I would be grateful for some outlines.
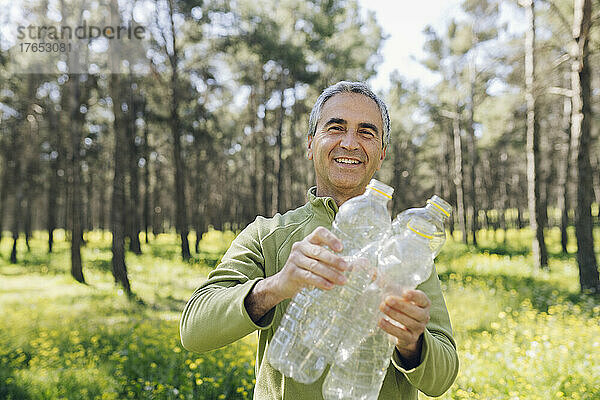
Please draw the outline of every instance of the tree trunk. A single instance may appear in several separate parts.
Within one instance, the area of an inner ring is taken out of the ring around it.
[[[176,33],[173,20],[175,11],[172,6],[172,1],[169,1],[169,7],[171,31],[171,41],[172,47],[171,54],[168,55],[172,71],[171,76],[171,102],[169,123],[173,144],[175,171],[175,189],[176,211],[176,230],[180,234],[181,242],[181,252],[183,260],[189,260],[191,256],[189,248],[186,203],[184,168],[181,149],[181,137],[178,110],[181,96],[178,89],[178,65],[179,61],[176,44]]]
[[[476,197],[476,175],[478,159],[474,129],[474,116],[475,72],[474,60],[472,60],[469,69],[470,76],[469,89],[468,116],[467,129],[467,144],[469,156],[469,184],[470,188],[469,195],[469,206],[471,217],[470,225],[473,245],[477,248],[477,239],[476,235],[478,228],[478,217],[479,211]]]
[[[547,254],[544,238],[544,226],[542,222],[542,209],[543,205],[540,196],[540,137],[536,105],[536,100],[534,92],[535,76],[535,60],[534,56],[535,36],[535,21],[534,0],[529,0],[526,8],[526,12],[528,23],[528,29],[526,33],[525,75],[526,87],[527,117],[527,170],[529,223],[534,235],[532,243],[532,253],[534,266],[538,268],[547,268],[548,263]]]
[[[127,272],[125,260],[125,239],[126,221],[124,213],[126,212],[125,185],[125,169],[127,165],[125,152],[120,149],[127,149],[127,140],[126,136],[127,120],[123,110],[123,83],[118,73],[120,69],[116,61],[117,56],[111,58],[113,68],[110,77],[110,91],[114,118],[113,122],[114,140],[114,166],[113,189],[111,203],[112,260],[112,272],[115,282],[122,285],[129,298],[133,296]],[[111,3],[111,22],[116,25],[120,25],[120,17],[117,3]],[[110,45],[116,47],[112,48],[119,54],[119,40]]]
[[[25,210],[24,227],[25,243],[27,248],[27,252],[30,253],[31,251],[30,241],[32,234],[31,230],[32,228],[32,213],[31,204],[32,200],[30,187],[25,190]],[[25,185],[28,186],[28,184]]]
[[[251,89],[249,100],[249,120],[251,121],[252,127],[250,142],[250,148],[252,153],[251,166],[251,172],[249,177],[251,193],[251,204],[249,208],[253,210],[255,214],[260,212],[259,208],[260,202],[260,192],[258,186],[258,178],[260,170],[258,142],[259,118],[257,114],[258,110],[257,89],[254,85]]]
[[[107,207],[110,207],[110,203],[108,197],[108,190],[100,190],[99,192],[101,204],[99,204],[99,214],[100,226],[102,230],[102,234],[104,238],[105,231],[110,229],[110,223],[111,222],[107,223],[107,216],[110,216],[110,212],[111,211],[107,212]],[[102,173],[101,178],[103,187],[108,184],[108,180],[105,174],[106,173]]]
[[[60,167],[60,162],[63,156],[62,146],[59,145],[62,133],[60,133],[57,116],[51,102],[48,107],[48,119],[50,132],[56,132],[54,151],[50,157],[50,170],[48,183],[47,200],[47,225],[46,225],[48,233],[48,253],[52,253],[54,240],[53,234],[56,227],[56,218],[57,198],[59,194],[59,187],[58,189],[59,180],[58,171]]]
[[[143,216],[143,223],[145,235],[145,243],[149,244],[148,232],[148,228],[150,224],[150,198],[151,194],[150,181],[150,166],[149,133],[149,129],[146,111],[146,100],[143,98],[142,107],[142,112],[144,120],[144,154],[143,156],[145,160],[144,169],[144,193]]]
[[[457,104],[452,122],[453,126],[454,163],[454,182],[457,200],[457,217],[460,231],[462,232],[462,239],[463,243],[467,244],[467,238],[464,201],[463,178],[462,148],[460,132],[460,116],[458,104]]]
[[[558,207],[561,217],[560,225],[561,237],[561,247],[564,254],[568,253],[567,244],[568,246],[568,238],[567,229],[569,221],[568,217],[569,205],[569,185],[571,150],[571,98],[566,96],[563,98],[563,110],[562,133],[563,138],[561,160],[558,173]]]
[[[136,138],[136,127],[135,123],[136,117],[136,105],[133,93],[132,77],[130,71],[128,84],[129,88],[129,105],[127,125],[128,147],[129,149],[127,158],[129,162],[128,168],[129,176],[129,197],[128,201],[129,215],[129,235],[130,239],[129,246],[130,251],[138,255],[142,254],[139,237],[140,231],[139,210],[138,212],[139,202],[138,150],[135,140]]]
[[[573,32],[574,43],[571,56],[572,62],[571,66],[572,94],[572,109],[571,142],[574,170],[576,174],[577,202],[575,217],[575,225],[577,244],[577,260],[579,268],[580,285],[582,292],[588,292],[598,293],[600,289],[600,282],[594,249],[593,228],[591,211],[592,195],[592,173],[590,161],[591,129],[591,112],[589,52],[588,46],[592,7],[591,0],[575,0]]]
[[[503,243],[506,244],[507,232],[506,216],[506,211],[508,204],[508,178],[507,173],[506,162],[508,158],[506,151],[502,151],[500,155],[500,180],[500,189],[499,222],[499,226],[503,233]]]
[[[283,124],[285,116],[284,97],[284,93],[286,78],[286,72],[285,68],[282,72],[280,87],[280,105],[277,135],[276,143],[277,149],[277,157],[275,160],[275,165],[276,179],[274,192],[276,196],[273,207],[275,212],[283,212],[283,195],[284,191],[283,176],[283,141],[282,143],[283,135]]]
[[[452,204],[453,200],[451,196],[451,177],[452,165],[451,158],[452,160],[451,147],[451,134],[448,134],[448,130],[443,129],[444,133],[442,139],[443,146],[441,158],[442,179],[441,186],[441,192],[444,199]],[[453,236],[454,226],[454,219],[449,217],[448,224],[448,229],[451,237]]]
[[[0,243],[2,238],[4,223],[4,211],[6,207],[9,192],[8,187],[10,179],[9,158],[10,158],[9,149],[8,151],[9,145],[4,142],[4,138],[9,136],[8,130],[3,129],[2,136],[0,139],[1,146],[3,150],[3,154],[0,155],[3,157],[2,171],[0,187]]]
[[[199,244],[205,231],[207,226],[206,215],[207,194],[208,192],[205,187],[205,184],[207,164],[205,157],[203,154],[203,147],[207,154],[210,152],[204,144],[204,137],[208,136],[208,133],[203,130],[197,133],[194,142],[194,150],[196,154],[194,166],[195,179],[193,181],[192,187],[194,191],[194,195],[193,222],[196,235],[194,246],[197,255],[199,252]]]
[[[593,183],[593,198],[596,203],[600,205],[600,157],[596,154],[590,154],[591,160],[592,175]],[[598,222],[600,222],[600,211],[597,216],[598,218]]]
[[[93,218],[95,208],[93,202],[94,192],[93,187],[94,189],[94,176],[93,172],[88,170],[87,178],[88,178],[86,186],[86,216],[84,228],[85,231],[92,231],[94,228],[94,216]]]
[[[7,168],[5,164],[2,169],[2,181],[0,184],[0,244],[3,236],[4,218],[3,218],[6,201],[6,193],[7,193],[5,175],[7,175],[6,171]]]
[[[152,231],[154,236],[163,233],[163,225],[164,227],[163,218],[164,212],[162,208],[160,186],[159,184],[155,184],[153,188],[153,203],[152,201],[154,207],[152,211]],[[163,169],[160,164],[160,157],[157,157],[156,167],[153,170],[155,175],[154,182],[163,182],[162,173]]]
[[[126,204],[125,193],[125,170],[126,166],[125,153],[118,150],[127,148],[126,129],[126,117],[121,109],[122,97],[120,92],[122,83],[117,74],[111,74],[111,96],[113,100],[113,109],[114,117],[113,126],[115,140],[114,141],[114,170],[113,189],[111,207],[112,257],[112,273],[116,283],[120,283],[123,287],[128,295],[132,294],[125,261],[125,208]]]
[[[186,202],[184,170],[181,152],[181,143],[178,118],[176,109],[178,101],[174,100],[172,102],[170,126],[174,145],[175,181],[176,213],[176,231],[180,234],[181,242],[181,253],[184,260],[190,259],[190,254],[188,238]]]
[[[22,187],[23,183],[22,182],[21,159],[20,133],[15,129],[14,140],[12,146],[11,145],[13,151],[11,155],[12,160],[12,164],[14,167],[12,178],[11,187],[14,192],[14,205],[12,231],[13,244],[10,256],[10,262],[15,265],[18,261],[17,256],[17,244],[20,228],[19,224],[21,220],[23,191]]]
[[[69,166],[71,191],[70,212],[71,216],[70,220],[71,242],[71,274],[75,280],[81,283],[85,283],[82,268],[81,252],[82,236],[82,216],[80,151],[81,133],[83,129],[83,120],[84,116],[80,111],[81,101],[83,97],[81,88],[80,75],[72,74],[69,76],[70,118],[70,149]]]

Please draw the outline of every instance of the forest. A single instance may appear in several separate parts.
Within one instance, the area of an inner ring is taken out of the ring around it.
[[[312,163],[305,157],[309,114],[321,90],[341,80],[370,81],[376,76],[386,35],[375,16],[353,0],[131,0],[105,3],[87,0],[31,0],[3,6],[0,23],[0,321],[4,332],[0,333],[0,398],[250,398],[253,375],[252,339],[245,340],[205,361],[179,347],[175,319],[193,290],[219,260],[234,236],[259,215],[269,217],[303,205],[315,178]],[[404,77],[399,64],[382,95],[391,116],[391,139],[383,166],[375,177],[395,188],[391,214],[420,205],[436,193],[455,207],[448,229],[449,246],[440,256],[440,271],[453,322],[473,327],[460,331],[461,353],[484,359],[495,335],[511,334],[497,320],[526,325],[520,318],[531,315],[529,334],[515,345],[525,353],[541,334],[558,338],[575,322],[586,344],[582,354],[571,354],[565,369],[584,359],[590,370],[571,371],[567,381],[544,369],[539,397],[527,390],[528,375],[496,387],[498,375],[464,366],[449,398],[513,398],[514,390],[527,398],[596,398],[600,365],[585,354],[597,354],[600,319],[598,256],[600,246],[600,0],[464,0],[443,27],[426,26],[423,64],[438,80],[431,88]],[[80,326],[81,341],[55,323],[62,315],[75,327],[90,312],[117,322],[100,328],[108,336],[96,335],[93,321]],[[139,335],[138,347],[167,346],[170,356],[146,353],[137,361],[119,346],[120,335]],[[100,378],[75,378],[64,371],[81,360],[70,346],[81,346],[82,353],[95,359],[77,368],[107,372]],[[468,300],[490,303],[475,323],[451,310],[469,310],[460,293]],[[558,362],[575,345],[549,340],[548,363]],[[156,324],[135,319],[153,313],[167,315]],[[233,373],[221,364],[231,355],[241,365]],[[34,383],[39,371],[55,371],[46,384]],[[49,317],[37,309],[35,321],[23,322],[30,311],[46,305]],[[168,374],[155,373],[156,365],[172,368]],[[520,20],[506,22],[507,13]],[[119,319],[134,318],[133,326]]]

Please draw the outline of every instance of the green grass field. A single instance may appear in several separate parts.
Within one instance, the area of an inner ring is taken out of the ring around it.
[[[144,304],[130,302],[114,282],[110,272],[110,235],[94,232],[87,234],[88,245],[82,251],[87,286],[76,283],[69,275],[69,245],[59,231],[54,255],[46,255],[46,236],[40,231],[31,242],[31,252],[27,253],[23,243],[19,249],[19,265],[8,264],[11,241],[5,237],[0,244],[0,399],[251,399],[254,380],[254,334],[226,348],[201,355],[188,352],[181,347],[178,332],[179,317],[186,300],[218,260],[233,238],[233,234],[211,231],[202,238],[200,254],[189,264],[181,261],[175,234],[161,235],[142,247],[143,256],[126,255],[132,289]],[[443,398],[510,399],[599,399],[600,392],[600,301],[578,293],[578,273],[573,256],[559,255],[558,231],[550,230],[547,237],[551,255],[550,272],[534,270],[528,252],[529,236],[527,231],[508,231],[506,243],[482,232],[478,251],[455,242],[447,243],[437,263],[459,348],[461,367],[457,382]]]

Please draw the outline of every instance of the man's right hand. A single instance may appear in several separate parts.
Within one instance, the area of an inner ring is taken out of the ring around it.
[[[347,282],[343,272],[349,268],[348,263],[340,256],[333,253],[342,251],[343,247],[342,242],[332,233],[324,227],[318,227],[302,241],[294,243],[284,267],[276,274],[258,282],[245,300],[245,306],[251,318],[256,322],[277,304],[286,299],[291,298],[304,287],[312,286],[326,290],[333,288],[335,284],[341,285]],[[333,252],[322,246],[328,246]]]
[[[274,288],[282,300],[292,297],[304,287],[313,286],[325,290],[333,288],[335,284],[342,285],[347,281],[343,272],[349,268],[348,263],[340,256],[333,253],[342,251],[343,247],[342,242],[334,234],[324,227],[318,227],[302,241],[294,243],[286,263],[281,271],[273,276]],[[330,250],[323,246],[327,246]]]

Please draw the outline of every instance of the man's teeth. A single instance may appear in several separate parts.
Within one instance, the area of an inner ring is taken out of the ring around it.
[[[360,163],[359,161],[351,159],[345,158],[336,158],[335,160],[338,162],[348,164],[356,164]]]

